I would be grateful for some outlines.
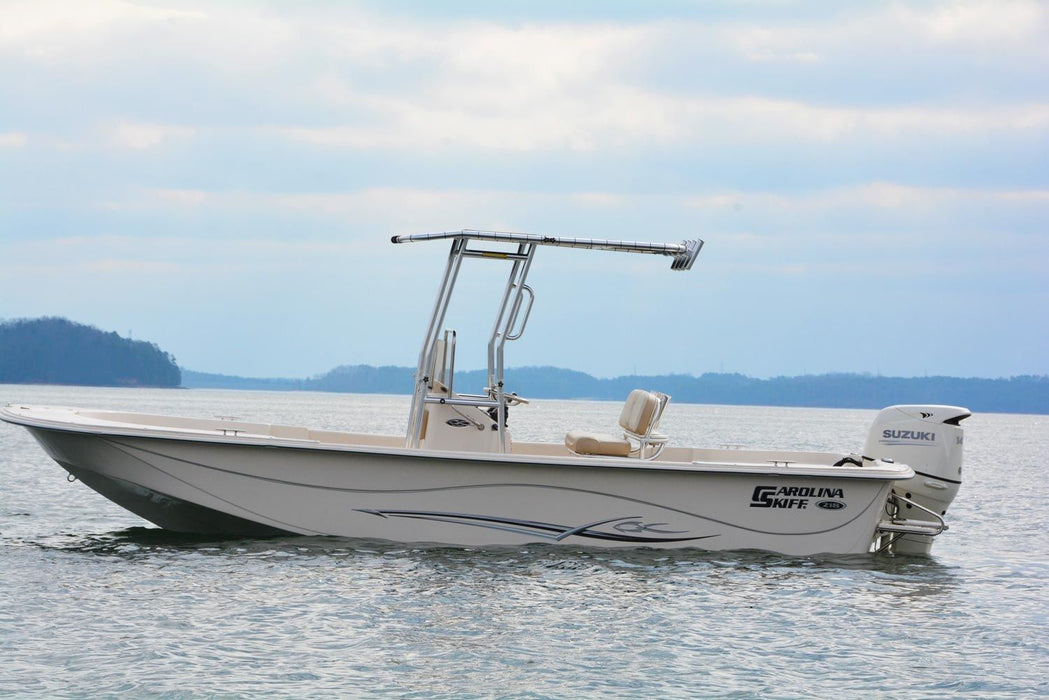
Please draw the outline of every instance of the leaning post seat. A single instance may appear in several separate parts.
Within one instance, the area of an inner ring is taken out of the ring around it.
[[[584,455],[617,456],[624,457],[636,454],[640,459],[653,459],[661,453],[667,441],[667,436],[654,432],[661,418],[663,411],[670,400],[670,396],[657,392],[635,389],[628,397],[620,414],[619,423],[624,435],[620,437],[575,430],[571,431],[565,437],[565,446],[574,453]]]

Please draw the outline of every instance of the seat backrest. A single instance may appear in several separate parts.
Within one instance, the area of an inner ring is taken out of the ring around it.
[[[619,424],[626,432],[636,435],[644,436],[657,426],[660,415],[660,398],[655,393],[640,389],[635,389],[630,394],[625,403],[619,419]]]

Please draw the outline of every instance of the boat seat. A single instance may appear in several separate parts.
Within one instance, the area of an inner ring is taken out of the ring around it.
[[[611,435],[592,433],[578,430],[568,431],[565,437],[565,446],[574,453],[584,455],[598,455],[628,457],[631,452],[631,445],[628,439]]]
[[[635,455],[641,459],[651,460],[659,456],[667,443],[667,436],[656,432],[664,410],[671,397],[665,394],[636,388],[628,397],[620,414],[619,425],[623,431],[622,437],[576,430],[570,431],[565,438],[565,446],[575,454],[585,455],[625,457]]]

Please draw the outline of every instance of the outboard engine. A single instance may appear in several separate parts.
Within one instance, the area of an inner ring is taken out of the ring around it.
[[[937,522],[935,516],[921,509],[925,508],[943,517],[961,485],[963,434],[960,422],[971,415],[970,411],[961,407],[938,405],[898,405],[883,409],[872,423],[864,449],[864,455],[909,465],[915,472],[915,478],[894,483],[893,494],[904,497],[895,499],[898,509],[893,520],[924,521],[932,525]],[[929,554],[933,536],[912,533],[896,535],[892,545],[893,552],[903,554]]]

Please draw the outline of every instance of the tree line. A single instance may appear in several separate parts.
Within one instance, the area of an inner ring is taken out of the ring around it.
[[[0,323],[0,383],[24,383],[108,386],[178,387],[182,383],[181,372],[174,358],[153,343],[124,338],[113,332],[105,332],[94,327],[54,317],[20,319]]]
[[[1049,376],[1023,376],[993,379],[937,376],[925,377],[888,377],[865,374],[829,374],[759,379],[733,373],[708,373],[700,375],[635,375],[604,379],[576,371],[551,367],[519,367],[505,370],[506,388],[528,398],[624,400],[632,389],[640,387],[671,393],[675,402],[709,404],[841,408],[879,408],[896,404],[941,404],[958,405],[982,412],[1049,414]],[[188,387],[213,388],[323,391],[357,393],[411,394],[414,384],[414,368],[390,366],[342,365],[320,376],[303,379],[254,379],[185,371],[183,384]],[[454,389],[464,393],[479,393],[487,383],[485,370],[458,371]]]

